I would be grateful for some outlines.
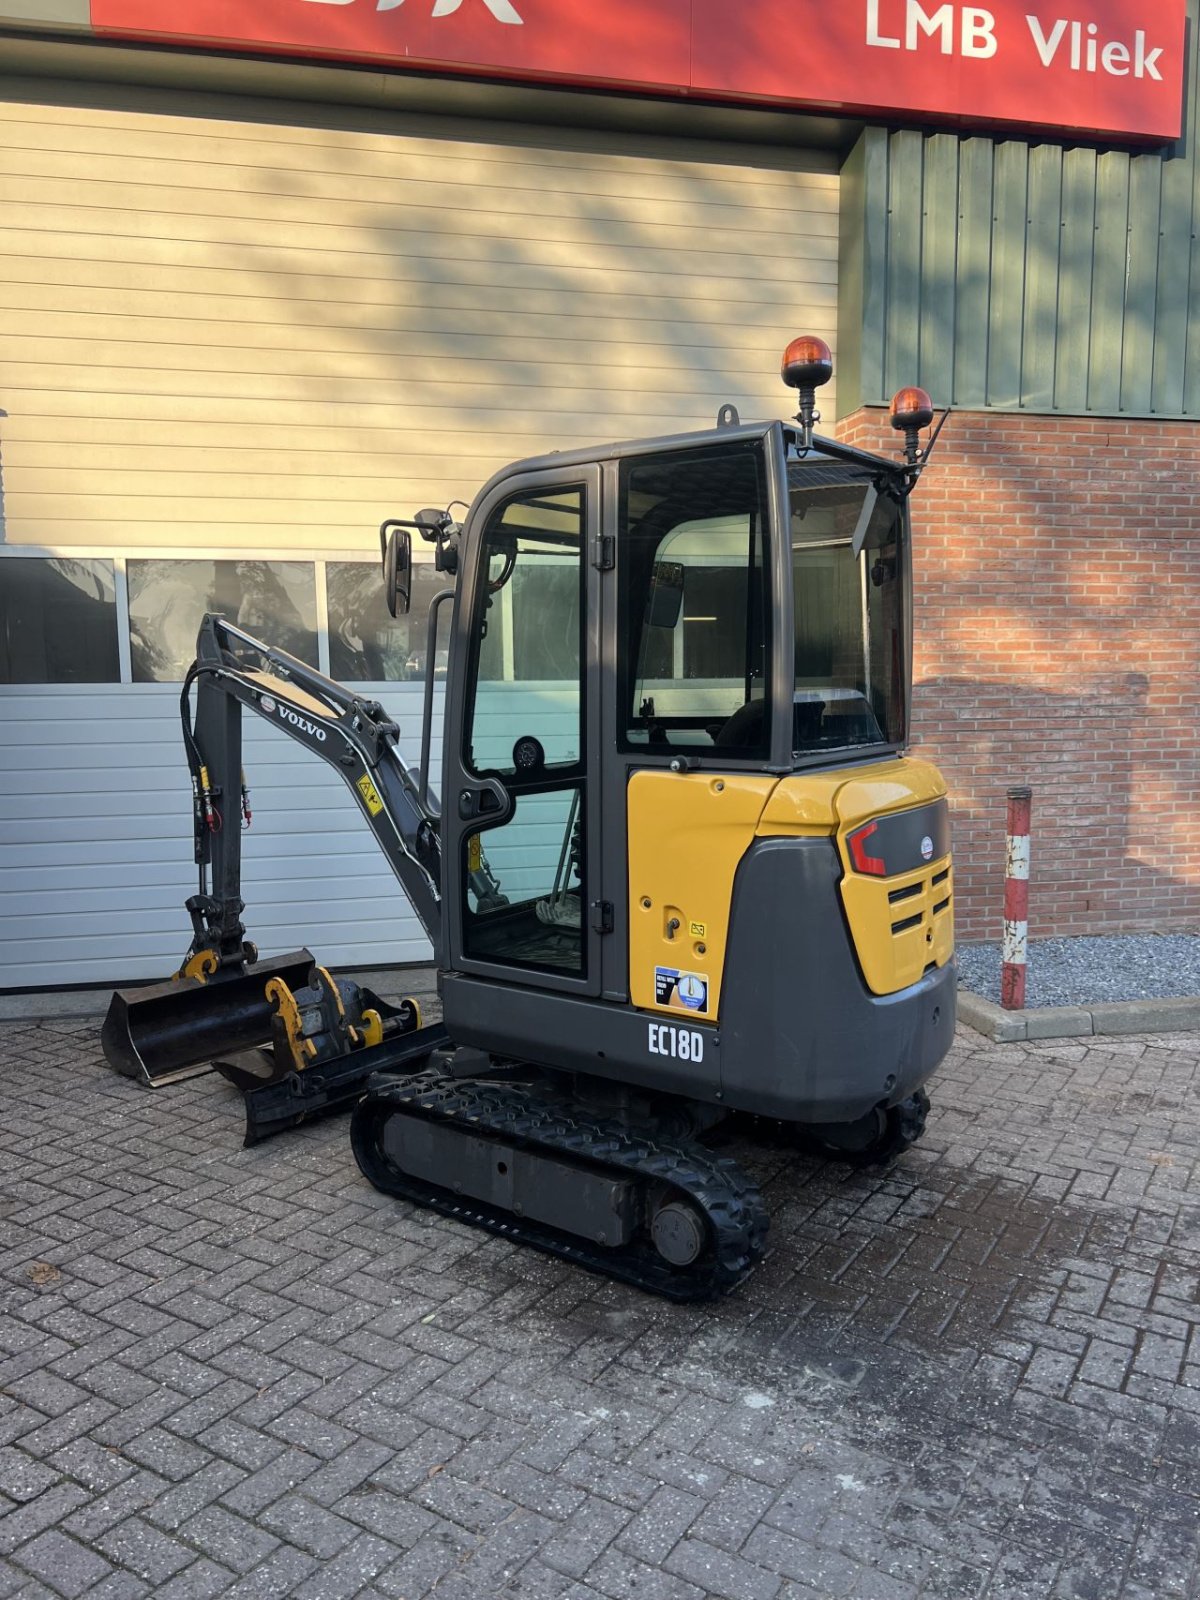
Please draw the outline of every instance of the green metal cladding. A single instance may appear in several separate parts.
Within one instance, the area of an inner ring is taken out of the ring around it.
[[[1200,0],[1189,6],[1191,50],[1185,136],[1176,146],[1139,153],[1037,142],[867,128],[843,168],[838,373],[838,403],[843,416],[863,404],[885,403],[902,383],[920,382],[940,405],[1053,413],[1176,418],[1200,417],[1200,168],[1196,160],[1198,55],[1195,45]]]

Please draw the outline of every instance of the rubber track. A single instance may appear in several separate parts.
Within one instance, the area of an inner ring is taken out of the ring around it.
[[[463,1081],[429,1073],[372,1088],[354,1111],[351,1127],[352,1149],[361,1171],[376,1188],[676,1302],[712,1299],[736,1287],[763,1256],[769,1220],[756,1187],[732,1159],[715,1157],[699,1143],[663,1142],[633,1135],[620,1125],[570,1113],[518,1087],[481,1080]],[[603,1248],[588,1240],[406,1175],[383,1152],[383,1133],[388,1120],[397,1114],[454,1127],[468,1136],[493,1136],[520,1148],[655,1183],[665,1183],[692,1202],[708,1220],[711,1246],[694,1266],[679,1269],[663,1261],[647,1238],[620,1249]]]

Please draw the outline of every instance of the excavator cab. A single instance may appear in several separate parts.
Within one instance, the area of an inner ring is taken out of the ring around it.
[[[953,1016],[952,919],[945,790],[932,768],[905,760],[911,659],[908,470],[775,424],[743,425],[519,466],[492,480],[461,531],[462,578],[451,649],[441,833],[445,866],[443,997],[450,1032],[472,1043],[603,1075],[805,1121],[856,1122],[896,1089],[894,1027],[904,1016],[911,1072],[946,1044]],[[793,886],[766,922],[753,911],[757,883],[781,876]],[[478,903],[471,869],[485,856],[505,892],[504,903]],[[885,864],[867,843],[880,829],[895,842]],[[785,1066],[780,1038],[805,1039]]]
[[[240,712],[262,715],[338,770],[435,947],[443,1023],[423,1030],[414,1008],[394,1014],[319,968],[296,990],[297,951],[264,987],[257,1020],[275,1042],[255,1088],[243,1061],[225,1070],[246,1092],[249,1136],[358,1099],[351,1138],[358,1165],[377,1186],[680,1299],[730,1288],[760,1255],[767,1222],[752,1183],[700,1142],[730,1112],[765,1118],[852,1160],[887,1160],[921,1134],[928,1104],[923,1086],[949,1047],[954,1027],[953,888],[945,785],[933,766],[907,758],[912,645],[909,497],[932,447],[918,444],[934,413],[922,390],[904,391],[893,407],[905,454],[896,461],[814,435],[814,391],[832,370],[821,341],[795,340],[784,357],[783,377],[800,391],[796,422],[743,423],[727,405],[712,430],[539,457],[497,472],[458,523],[435,511],[381,529],[386,595],[394,615],[408,606],[412,529],[433,543],[446,584],[429,613],[421,768],[410,771],[396,750],[398,731],[382,709],[218,618],[206,618],[182,701],[201,879],[179,1005],[157,994],[140,1040],[136,994],[116,997],[105,1042],[113,1064],[155,1083],[211,1057],[223,1010],[244,1045],[265,967],[244,937],[236,831],[211,824],[233,802],[240,776]],[[436,663],[447,638],[442,762],[432,771]]]

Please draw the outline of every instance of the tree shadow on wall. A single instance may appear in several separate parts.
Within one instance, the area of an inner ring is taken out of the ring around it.
[[[9,413],[0,407],[0,544],[7,543],[7,530],[4,469],[5,441],[2,423],[7,420]]]
[[[1162,763],[1149,679],[1139,672],[1092,678],[1073,695],[1011,681],[937,677],[922,679],[914,688],[915,753],[941,765],[951,787],[958,933],[970,939],[997,939],[1002,932],[1007,787],[1031,781],[1033,789],[1030,931],[1085,933],[1149,931],[1190,922],[1200,926],[1200,886],[1172,867],[1172,826],[1163,818],[1154,775]],[[1172,799],[1177,784],[1195,780],[1171,775]]]

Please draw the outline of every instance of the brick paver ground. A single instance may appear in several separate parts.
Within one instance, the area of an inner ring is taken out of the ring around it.
[[[92,1023],[6,1027],[0,1049],[0,1597],[384,1597],[388,1600],[603,1597],[607,1600],[918,1600],[1155,1600],[1200,1596],[1200,1036],[993,1046],[965,1033],[936,1081],[928,1137],[889,1173],[856,1173],[778,1148],[736,1150],[762,1177],[773,1214],[773,1254],[744,1289],[716,1307],[672,1307],[379,1196],[356,1173],[342,1118],[242,1150],[239,1095],[213,1076],[149,1093],[104,1068]]]

